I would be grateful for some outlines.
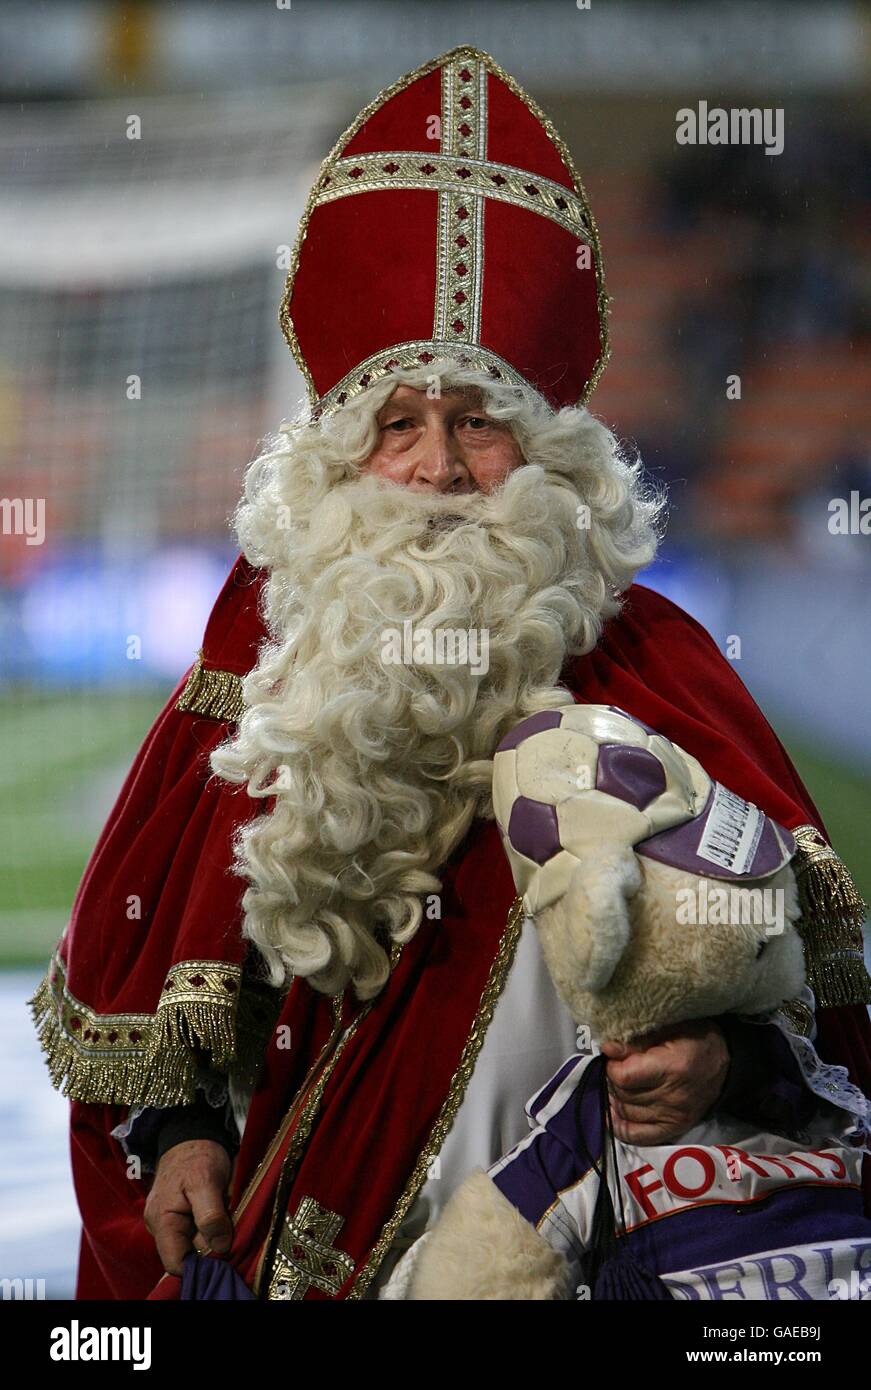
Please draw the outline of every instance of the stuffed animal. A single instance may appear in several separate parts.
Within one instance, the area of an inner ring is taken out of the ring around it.
[[[710,779],[697,760],[641,722],[613,707],[576,705],[539,713],[522,721],[501,743],[494,759],[493,809],[526,911],[533,917],[553,982],[580,1029],[589,1030],[591,1050],[569,1059],[527,1104],[530,1135],[488,1169],[475,1169],[452,1195],[436,1226],[411,1249],[411,1299],[571,1299],[575,1298],[810,1299],[871,1297],[871,1222],[863,1213],[859,1174],[871,1109],[841,1068],[826,1067],[781,1017],[780,1039],[799,1070],[804,1101],[801,1125],[773,1127],[718,1111],[672,1144],[637,1147],[617,1140],[611,1127],[604,1064],[594,1045],[605,1038],[625,1042],[689,1020],[739,1013],[761,1024],[806,988],[797,889],[792,867],[794,837],[757,808]]]

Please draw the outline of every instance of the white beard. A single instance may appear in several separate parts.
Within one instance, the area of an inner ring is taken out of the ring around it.
[[[233,740],[213,755],[214,771],[274,803],[269,813],[249,823],[239,835],[239,869],[251,883],[244,896],[244,934],[260,949],[276,986],[299,974],[318,988],[333,993],[352,981],[362,999],[376,994],[390,973],[385,945],[412,937],[423,915],[423,896],[440,890],[436,873],[465,835],[475,815],[491,816],[492,753],[509,728],[529,713],[573,701],[557,682],[568,654],[590,651],[619,603],[578,520],[578,493],[570,479],[533,464],[520,465],[495,493],[445,496],[420,492],[370,476],[316,487],[300,473],[272,477],[247,508],[248,551],[270,567],[264,605],[271,639],[243,688],[248,707]],[[385,631],[471,630],[489,638],[488,669],[427,659],[401,665],[384,661]],[[289,511],[296,521],[281,530],[279,515]],[[296,491],[290,508],[277,500]]]

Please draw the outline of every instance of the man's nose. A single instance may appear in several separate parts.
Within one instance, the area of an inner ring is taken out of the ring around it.
[[[446,492],[466,486],[469,481],[469,474],[459,446],[451,431],[441,425],[427,431],[421,443],[421,454],[415,473],[415,481],[424,486],[429,486],[440,492]]]

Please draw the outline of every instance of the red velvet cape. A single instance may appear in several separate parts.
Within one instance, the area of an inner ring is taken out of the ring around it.
[[[248,1118],[232,1191],[237,1230],[232,1255],[242,1275],[254,1282],[270,1227],[292,1250],[296,1232],[322,1246],[336,1254],[315,1259],[314,1282],[288,1280],[288,1298],[360,1297],[365,1291],[453,1118],[510,961],[519,927],[510,872],[493,822],[477,821],[442,872],[442,920],[425,924],[400,954],[388,986],[368,1010],[348,995],[337,1018],[335,1003],[295,980],[278,1021],[290,1026],[291,1050],[279,1048],[280,1030],[272,1032]],[[133,1014],[147,1019],[166,1003],[167,975],[221,992],[220,976],[190,976],[190,962],[228,963],[223,985],[233,995],[244,950],[239,933],[240,882],[230,872],[232,830],[255,810],[246,795],[209,777],[208,754],[227,734],[226,722],[176,710],[176,690],[142,747],[89,864],[57,959],[67,967],[61,999],[66,1028],[77,1008],[81,1032],[99,1033]],[[562,680],[579,701],[616,704],[691,751],[712,775],[789,828],[821,821],[789,758],[733,669],[701,626],[669,601],[637,584],[593,653],[567,663]],[[130,1180],[121,1148],[109,1133],[127,1112],[98,1070],[72,1103],[72,1167],[84,1225],[78,1287],[79,1298],[178,1297],[178,1281],[163,1274],[142,1220],[147,1184]],[[216,603],[204,640],[205,667],[242,674],[252,666],[263,631],[257,611],[261,577],[240,559]],[[863,1005],[818,1011],[818,1050],[826,1060],[847,1065],[856,1084],[871,1090],[871,1031]],[[168,1100],[190,1099],[191,1072],[173,1078]],[[142,897],[142,918],[131,921],[124,908],[131,892]],[[272,1209],[289,1213],[297,1224],[285,1229]],[[288,1151],[280,1204],[276,1203],[279,1174]]]

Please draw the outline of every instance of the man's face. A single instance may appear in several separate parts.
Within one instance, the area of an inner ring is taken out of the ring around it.
[[[524,460],[510,427],[489,418],[478,393],[446,391],[437,399],[429,399],[425,391],[400,384],[377,415],[379,435],[374,449],[362,466],[365,471],[420,491],[461,494],[479,491],[490,493]]]

